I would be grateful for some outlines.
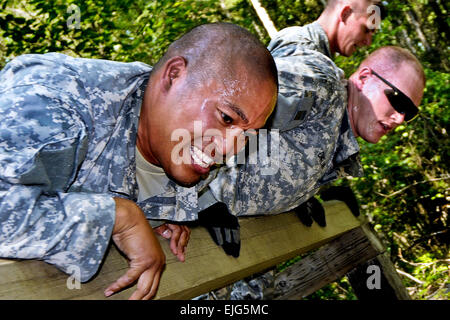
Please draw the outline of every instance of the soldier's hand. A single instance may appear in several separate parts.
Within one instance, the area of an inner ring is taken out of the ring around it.
[[[229,213],[228,209],[225,204],[219,202],[200,212],[199,211],[198,217],[199,223],[207,229],[215,243],[223,248],[226,253],[234,257],[238,257],[240,253],[240,226],[237,217]]]
[[[120,198],[114,198],[116,203],[116,219],[113,231],[112,239],[120,250],[126,255],[129,260],[129,268],[127,272],[104,291],[105,296],[109,296],[131,285],[137,281],[137,289],[129,299],[149,299],[155,295],[157,290],[161,273],[165,263],[165,255],[150,225],[141,209],[132,201]]]
[[[314,197],[312,197],[297,207],[293,209],[293,210],[303,224],[309,227],[311,226],[314,219],[319,226],[324,227],[326,226],[325,210],[320,202]]]
[[[360,213],[359,208],[358,202],[353,192],[350,187],[342,186],[332,186],[323,191],[321,191],[320,196],[324,201],[333,200],[339,200],[345,202],[355,217],[358,217]]]
[[[187,226],[183,225],[166,223],[154,229],[155,232],[165,238],[170,240],[170,248],[173,254],[177,257],[179,261],[184,262],[185,260],[185,255],[186,247],[190,238],[191,231]]]

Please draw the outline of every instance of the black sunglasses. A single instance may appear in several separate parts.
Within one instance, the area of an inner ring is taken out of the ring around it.
[[[385,89],[384,93],[392,106],[395,110],[401,114],[405,115],[404,121],[408,122],[414,119],[418,114],[418,108],[410,98],[392,84],[378,74],[373,70],[371,70],[372,74],[373,74],[390,87],[392,89]]]

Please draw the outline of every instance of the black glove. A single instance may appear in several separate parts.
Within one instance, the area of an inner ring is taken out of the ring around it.
[[[207,229],[215,243],[223,248],[227,254],[237,258],[240,252],[240,226],[237,217],[229,213],[227,206],[223,203],[219,202],[200,212],[198,215],[199,224],[203,226]]]
[[[345,202],[355,217],[358,217],[360,213],[359,208],[358,202],[353,192],[350,187],[340,186],[334,186],[325,190],[320,193],[320,197],[325,201],[332,200],[339,200]]]
[[[319,226],[324,227],[326,226],[325,211],[322,205],[315,197],[312,197],[297,207],[293,210],[303,224],[309,227],[311,226],[314,219]]]

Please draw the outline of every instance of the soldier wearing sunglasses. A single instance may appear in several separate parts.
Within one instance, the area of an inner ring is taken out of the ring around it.
[[[409,122],[416,118],[418,114],[418,108],[410,98],[402,92],[396,87],[388,81],[382,77],[373,70],[372,69],[372,74],[376,76],[391,88],[383,91],[394,109],[401,114],[404,114],[405,116],[404,120]]]
[[[371,143],[377,143],[381,137],[388,133],[405,121],[412,121],[418,114],[418,106],[422,98],[425,84],[425,77],[419,62],[406,50],[395,47],[388,47],[377,51],[362,63],[357,71],[350,77],[348,90],[349,98],[347,109],[353,134]]]
[[[200,213],[199,217],[212,212],[216,217],[228,209],[234,216],[248,216],[262,214],[276,214],[292,210],[297,211],[302,222],[310,225],[312,220],[306,222],[302,215],[305,211],[301,205],[307,203],[311,208],[307,208],[311,212],[323,211],[319,202],[310,202],[321,187],[342,176],[349,175],[357,177],[364,175],[359,158],[358,137],[371,143],[377,143],[380,139],[405,121],[411,121],[418,113],[418,107],[422,98],[425,85],[425,76],[420,62],[407,49],[391,46],[378,49],[362,62],[358,69],[348,80],[344,80],[342,70],[331,64],[328,59],[312,50],[297,48],[292,50],[293,42],[278,41],[270,50],[277,64],[279,75],[280,91],[277,108],[270,122],[273,128],[280,129],[280,158],[278,170],[273,175],[264,175],[262,165],[246,163],[240,166],[221,169],[217,177],[208,187],[218,203]],[[349,206],[355,215],[359,214],[355,198]],[[337,196],[331,193],[325,195],[321,194],[323,199]],[[320,225],[325,226],[324,217],[322,223],[315,219]]]

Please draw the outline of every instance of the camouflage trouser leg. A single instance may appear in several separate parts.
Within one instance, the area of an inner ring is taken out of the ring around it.
[[[257,274],[239,281],[223,288],[212,291],[195,298],[195,300],[260,300],[269,299],[274,287],[274,269],[262,274]]]

